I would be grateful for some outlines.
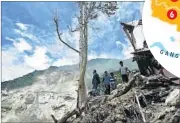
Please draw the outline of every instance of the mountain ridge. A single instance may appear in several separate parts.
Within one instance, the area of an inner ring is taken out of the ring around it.
[[[43,75],[48,76],[49,76],[50,73],[56,72],[60,73],[60,74],[64,72],[65,73],[77,73],[79,68],[78,64],[73,64],[75,65],[71,65],[57,66],[51,66],[48,68],[44,70],[35,70],[32,72],[22,76],[15,79],[2,82],[1,83],[1,88],[2,90],[6,88],[12,89],[17,86],[20,88],[25,86],[29,86],[36,82],[38,77]],[[92,73],[93,69],[96,69],[100,75],[101,73],[102,75],[103,71],[113,69],[111,70],[115,70],[119,65],[119,59],[112,59],[96,58],[98,59],[93,59],[88,61],[87,66],[86,77],[87,75],[89,79],[90,78]],[[132,58],[129,59],[125,60],[123,60],[125,65],[126,65],[131,69],[137,68],[137,64],[132,62]]]

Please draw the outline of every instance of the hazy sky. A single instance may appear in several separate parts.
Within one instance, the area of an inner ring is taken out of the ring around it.
[[[38,70],[45,69],[52,65],[57,66],[68,65],[78,63],[78,54],[69,49],[59,41],[56,34],[55,27],[53,20],[53,13],[56,8],[59,12],[60,22],[60,29],[63,34],[63,39],[69,43],[74,47],[78,49],[79,32],[71,33],[68,30],[67,25],[71,25],[75,27],[77,24],[77,19],[75,15],[78,15],[79,10],[76,2],[2,2],[2,79],[7,80],[15,78],[23,75],[32,71],[36,69]],[[113,58],[122,59],[129,58],[132,48],[129,43],[120,25],[120,21],[129,22],[140,19],[143,5],[143,2],[119,2],[118,5],[119,9],[117,10],[115,15],[108,17],[100,12],[97,19],[91,21],[89,25],[89,36],[88,59],[101,58]],[[97,27],[100,30],[96,30]]]

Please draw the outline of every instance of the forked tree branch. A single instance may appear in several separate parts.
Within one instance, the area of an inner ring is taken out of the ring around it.
[[[61,35],[63,33],[59,33],[58,24],[58,18],[57,17],[53,17],[55,18],[53,19],[55,23],[56,27],[56,29],[58,36],[59,40],[68,47],[78,53],[80,53],[80,51],[79,51],[68,44],[62,40]]]
[[[71,26],[67,26],[70,31],[71,32],[75,32],[80,30],[79,27],[77,27],[74,29],[73,30]]]

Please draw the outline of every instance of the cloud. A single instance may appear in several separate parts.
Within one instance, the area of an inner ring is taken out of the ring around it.
[[[119,7],[117,11],[116,12],[116,16],[118,21],[125,21],[127,22],[135,20],[141,18],[142,16],[141,17],[142,13],[141,15],[143,8],[144,2],[119,2],[118,5]]]
[[[31,33],[33,32],[28,32],[28,30],[24,31],[23,31],[19,29],[14,29],[14,31],[15,33],[20,35],[22,37],[27,38],[33,41],[35,41],[39,43],[40,43],[40,42],[37,37],[33,34]]]
[[[35,70],[40,70],[48,68],[51,64],[52,60],[46,55],[46,48],[42,47],[36,47],[33,55],[31,56],[25,55],[27,54],[22,53],[15,47],[10,47],[10,48],[2,50],[2,81],[4,81],[11,80],[24,75],[31,72]]]
[[[121,58],[126,59],[133,57],[133,55],[131,54],[134,50],[128,39],[126,38],[125,40],[127,41],[127,45],[123,43],[120,41],[116,41],[116,45],[122,47],[123,57]]]
[[[2,51],[3,56],[4,62],[3,61],[4,78],[9,79],[16,77],[22,76],[30,71],[35,69],[40,70],[48,68],[51,65],[55,66],[59,66],[77,64],[79,61],[79,55],[75,52],[60,42],[55,31],[55,29],[51,24],[47,27],[41,27],[36,23],[32,23],[35,21],[30,21],[30,24],[25,24],[22,22],[15,23],[16,28],[11,27],[13,32],[13,36],[8,35],[5,39],[13,42],[13,47],[7,47],[3,46],[5,50]],[[141,4],[135,4],[131,2],[118,2],[119,8],[115,15],[109,17],[100,12],[98,18],[90,21],[88,31],[89,31],[88,36],[89,41],[88,42],[88,60],[99,58],[114,58],[118,59],[125,58],[123,59],[133,56],[129,53],[133,51],[133,49],[126,37],[124,37],[124,33],[121,29],[119,21],[131,21],[132,17],[133,17],[134,13],[140,9]],[[79,41],[80,33],[78,32],[71,33],[64,25],[66,25],[65,21],[63,22],[63,29],[61,26],[62,24],[60,20],[60,26],[62,34],[62,39],[69,44],[75,48],[79,50]],[[64,16],[69,14],[67,13],[61,17],[65,19],[70,20],[72,28],[74,28],[77,26],[78,22],[77,18],[73,18],[68,16]],[[134,32],[140,39],[139,31],[138,30]],[[31,51],[32,55],[26,53],[23,51]],[[5,66],[13,72],[6,70],[4,66]],[[17,73],[13,75],[14,71],[18,71]],[[11,74],[8,77],[8,72]],[[8,38],[10,37],[17,37],[15,38]],[[31,18],[35,20],[37,18]],[[10,56],[8,60],[7,56]],[[27,71],[23,70],[27,68]],[[77,11],[74,12],[77,14]],[[42,13],[38,13],[39,15]],[[50,22],[50,20],[47,21]]]
[[[79,49],[79,44],[80,32],[78,31],[72,32],[74,33],[70,32],[67,28],[67,30],[64,30],[62,35],[62,39],[73,47],[77,49]]]
[[[13,39],[8,37],[5,37],[5,39],[13,42],[15,42],[17,41]]]
[[[27,50],[32,50],[32,46],[26,42],[23,38],[14,39],[7,37],[6,36],[6,40],[12,41],[14,46],[16,47],[14,48],[17,48],[20,52],[24,52],[25,50],[29,51]]]
[[[20,28],[22,31],[26,31],[28,29],[28,25],[26,24],[20,23],[16,23],[16,27],[17,25],[19,29]]]
[[[95,51],[91,51],[88,55],[88,60],[90,60],[100,58],[109,59],[107,58],[112,59],[120,59],[120,57],[119,57],[114,54],[114,55],[106,53],[97,54]]]
[[[32,72],[35,69],[33,69],[26,64],[22,62],[16,62],[14,61],[19,61],[20,57],[21,59],[21,53],[20,55],[19,51],[15,48],[12,47],[7,50],[2,50],[2,81],[12,80],[13,79],[19,77],[28,73]]]
[[[64,48],[67,49],[63,51],[63,56],[55,61],[54,61],[52,65],[54,66],[58,66],[71,65],[79,63],[79,54],[70,49],[66,47]]]
[[[46,55],[47,51],[45,47],[41,47],[37,46],[35,49],[34,54],[31,56],[26,55],[24,58],[25,63],[29,66],[37,70],[41,70],[45,69],[49,67],[52,60]]]
[[[23,38],[19,38],[21,39],[17,39],[20,41],[18,43],[14,43],[15,47],[21,52],[24,52],[26,50],[32,50],[31,44],[30,46]]]

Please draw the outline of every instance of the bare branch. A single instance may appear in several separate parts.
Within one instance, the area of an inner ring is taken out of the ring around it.
[[[90,19],[92,19],[97,18],[97,14],[95,12],[94,14],[95,6],[97,2],[89,2],[89,7],[85,8],[87,9],[86,13],[87,11],[86,16],[86,22]]]
[[[70,31],[73,32],[79,31],[80,29],[81,28],[77,27],[74,29],[73,30],[71,26],[67,26]]]
[[[105,14],[109,16],[114,15],[116,10],[118,9],[117,6],[117,2],[86,2],[86,15],[85,19],[87,23],[88,21],[94,19],[98,17],[98,14],[97,10],[100,11]]]
[[[56,30],[58,35],[59,40],[68,47],[78,53],[81,53],[79,51],[71,46],[65,42],[63,41],[61,37],[62,33],[59,33],[58,24],[58,17],[56,17],[58,16],[54,17],[54,21],[56,26]]]

